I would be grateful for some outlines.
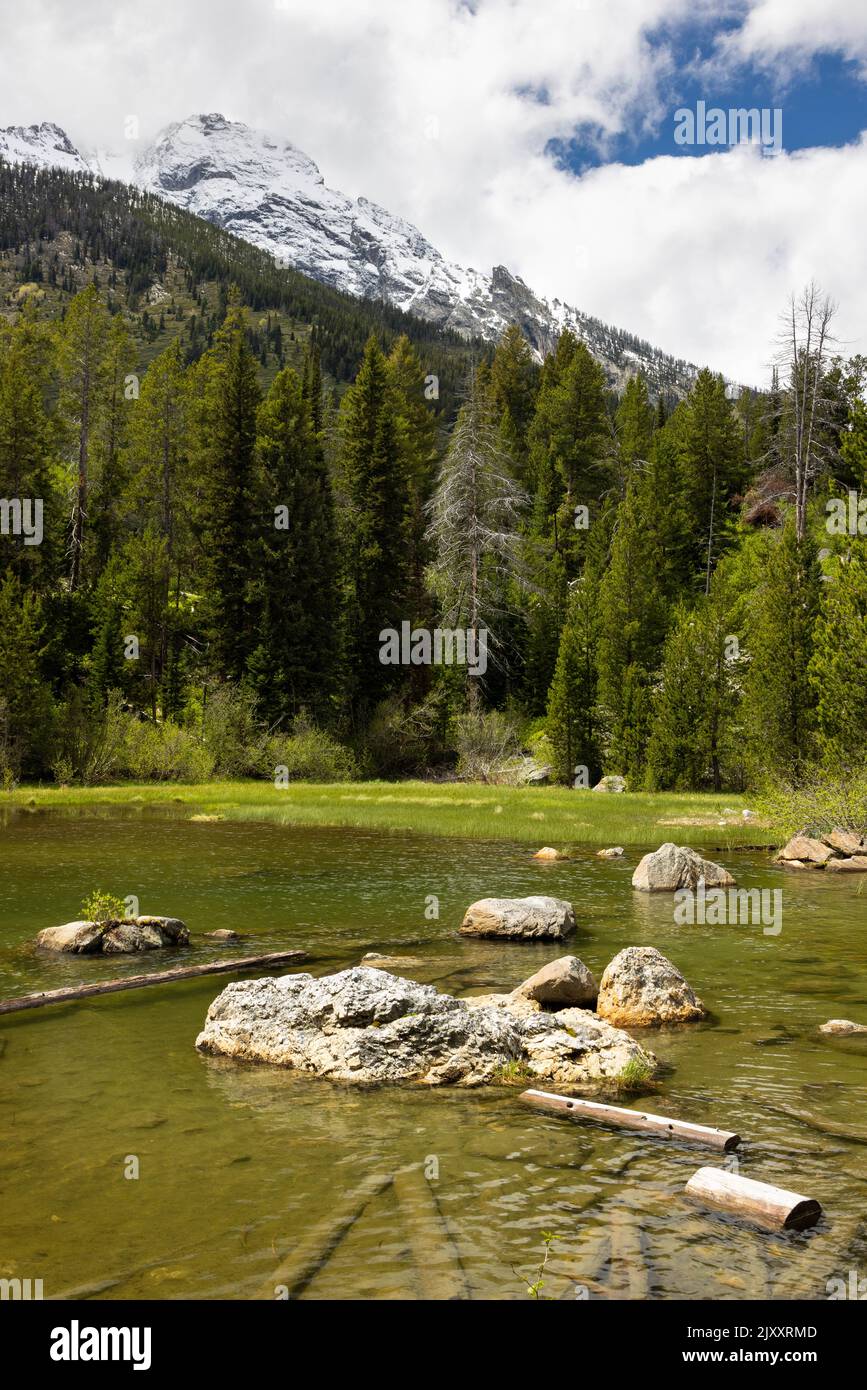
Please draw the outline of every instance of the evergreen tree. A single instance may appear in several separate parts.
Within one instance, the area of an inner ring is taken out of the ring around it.
[[[816,692],[809,678],[821,581],[815,545],[809,536],[798,542],[794,517],[788,517],[781,534],[772,537],[763,582],[751,607],[751,625],[748,637],[749,668],[746,685],[746,712],[755,769],[792,771],[812,752],[815,723]]]
[[[37,776],[46,771],[51,749],[51,730],[53,715],[53,700],[40,671],[40,648],[42,628],[38,601],[34,595],[23,592],[19,580],[9,571],[0,583],[0,783],[7,783],[22,776]]]
[[[261,708],[272,724],[280,722],[285,727],[303,709],[324,722],[333,716],[342,641],[338,564],[331,484],[314,427],[310,401],[297,374],[289,367],[277,374],[258,414],[259,454],[262,472],[262,515],[260,567],[258,577],[258,639],[248,666]]]
[[[567,618],[562,631],[555,671],[548,698],[547,731],[553,750],[557,781],[571,785],[578,767],[587,767],[590,784],[596,780],[601,769],[596,710],[597,682],[596,670],[598,629],[597,595],[590,576],[586,575],[573,583]]]
[[[249,594],[256,481],[256,417],[260,399],[255,358],[247,343],[245,314],[234,299],[213,346],[197,365],[194,395],[198,498],[197,523],[200,568],[204,581],[204,603],[211,665],[225,677],[236,682],[243,676],[252,641]]]
[[[411,488],[400,437],[397,404],[384,355],[375,337],[369,338],[356,380],[343,399],[340,418],[340,468],[349,512],[346,519],[348,671],[351,681],[352,710],[357,725],[364,726],[374,707],[397,682],[396,668],[380,661],[380,631],[398,627],[407,618],[412,585]]]
[[[647,384],[644,376],[640,374],[629,379],[617,410],[615,421],[618,471],[623,491],[631,474],[646,465],[649,457],[654,430],[654,411],[649,399]]]
[[[821,746],[827,760],[834,763],[863,766],[867,751],[867,542],[857,537],[852,543],[848,553],[837,557],[827,583],[822,586],[822,603],[816,624],[814,646],[809,665],[809,679],[816,706],[816,718]]]
[[[695,555],[696,574],[702,574],[704,591],[709,592],[712,573],[730,533],[734,518],[730,509],[731,500],[744,480],[743,454],[736,423],[723,378],[703,369],[699,373],[686,404],[681,427],[681,462],[685,478],[694,534],[696,538]]]
[[[106,411],[105,388],[111,360],[111,319],[95,285],[91,284],[72,299],[65,316],[60,334],[60,358],[62,373],[62,402],[74,476],[71,530],[69,586],[73,593],[82,582],[85,532],[89,508],[91,457],[94,436]]]

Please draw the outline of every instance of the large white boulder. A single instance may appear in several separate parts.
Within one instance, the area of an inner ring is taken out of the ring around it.
[[[512,939],[563,939],[575,931],[576,927],[573,908],[569,902],[546,896],[531,896],[523,898],[485,898],[472,904],[467,910],[460,928],[460,933],[467,936]]]
[[[735,880],[723,866],[704,859],[690,848],[667,842],[656,851],[646,854],[639,863],[633,875],[632,887],[642,891],[675,891],[682,888],[696,888],[701,878],[708,888],[735,886]]]
[[[201,1052],[295,1068],[356,1086],[407,1082],[472,1086],[532,1076],[592,1091],[619,1075],[628,1064],[639,1062],[649,1075],[658,1067],[654,1056],[628,1035],[579,1009],[546,1014],[533,1010],[530,1000],[462,1001],[378,969],[357,967],[317,979],[305,974],[232,982],[212,1002],[195,1045]]]

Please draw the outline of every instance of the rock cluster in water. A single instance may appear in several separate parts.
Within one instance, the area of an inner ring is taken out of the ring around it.
[[[596,1089],[615,1080],[632,1064],[649,1076],[658,1069],[655,1056],[627,1034],[585,1009],[568,1008],[552,1013],[542,1011],[536,1001],[504,998],[500,1006],[487,1000],[461,1000],[381,970],[360,966],[317,979],[307,973],[231,983],[214,999],[195,1045],[201,1052],[289,1067],[357,1085],[410,1082],[432,1085],[478,1086],[511,1077],[543,1080],[578,1089]]]
[[[82,920],[43,930],[36,937],[36,946],[54,951],[77,954],[101,954],[134,953],[167,947],[186,946],[189,942],[189,932],[185,924],[178,919],[158,916],[139,916],[126,919],[114,919],[102,923]]]
[[[791,838],[786,845],[778,854],[775,861],[790,869],[823,869],[829,872],[867,872],[867,839],[857,832],[838,828],[817,838],[810,836],[806,831]]]

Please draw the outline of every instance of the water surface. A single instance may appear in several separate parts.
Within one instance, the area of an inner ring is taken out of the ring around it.
[[[532,1113],[516,1100],[521,1087],[475,1091],[394,1089],[360,1092],[289,1072],[201,1057],[193,1046],[207,1008],[224,983],[218,977],[40,1010],[0,1020],[0,1277],[42,1278],[46,1298],[82,1291],[93,1297],[249,1298],[272,1280],[282,1261],[369,1176],[421,1162],[439,1174],[431,1186],[472,1297],[522,1299],[543,1254],[543,1232],[554,1236],[544,1293],[566,1298],[585,1280],[593,1296],[675,1298],[826,1297],[827,1280],[867,1266],[862,1227],[867,1191],[867,1047],[855,1040],[820,1040],[815,1027],[832,1016],[867,1022],[867,884],[858,877],[784,873],[757,850],[725,856],[741,886],[783,889],[782,933],[768,937],[756,926],[676,926],[670,898],[634,894],[629,881],[641,849],[608,863],[579,848],[569,862],[535,865],[526,846],[245,823],[195,823],[152,812],[122,816],[9,815],[0,828],[0,997],[176,963],[164,953],[128,958],[50,957],[29,945],[39,929],[75,918],[82,900],[95,887],[139,898],[141,911],[180,916],[195,934],[183,962],[304,947],[317,975],[356,964],[367,950],[390,951],[423,959],[413,976],[456,994],[510,989],[558,953],[556,946],[463,941],[454,934],[466,906],[477,897],[547,892],[573,901],[580,930],[569,946],[599,976],[613,955],[626,945],[655,945],[678,965],[713,1012],[709,1022],[641,1037],[670,1068],[654,1094],[632,1104],[737,1131],[748,1140],[740,1171],[819,1199],[826,1214],[812,1233],[771,1235],[690,1206],[681,1190],[693,1171],[719,1154]],[[310,1298],[418,1298],[430,1288],[411,1237],[415,1197],[376,1196],[303,1295]],[[243,932],[243,947],[219,945],[195,935],[218,927]],[[424,915],[431,894],[440,902],[438,921]]]

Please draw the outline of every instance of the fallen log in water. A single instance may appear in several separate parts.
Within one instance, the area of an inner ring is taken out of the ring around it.
[[[107,981],[71,986],[24,995],[0,1002],[0,1015],[127,990],[137,989],[215,974],[236,972],[256,968],[270,968],[306,960],[308,953],[302,949],[239,958],[117,978]]]
[[[589,1119],[599,1123],[651,1133],[670,1139],[682,1139],[703,1144],[728,1152],[736,1148],[742,1142],[737,1134],[710,1127],[592,1101],[576,1099],[536,1090],[527,1090],[519,1097],[525,1103],[576,1119]]]
[[[616,1207],[607,1215],[611,1241],[610,1265],[608,1285],[611,1297],[620,1297],[631,1300],[647,1300],[650,1296],[650,1281],[641,1236],[641,1230],[637,1214],[621,1207]]]
[[[696,1172],[685,1186],[686,1194],[711,1206],[748,1218],[772,1230],[803,1230],[815,1225],[823,1212],[818,1202],[787,1190],[720,1169],[705,1167]]]
[[[420,1165],[397,1172],[394,1177],[394,1188],[424,1299],[428,1301],[438,1301],[469,1298],[470,1290],[459,1256],[432,1189]]]
[[[360,1217],[369,1202],[392,1185],[394,1174],[371,1175],[349,1194],[337,1211],[331,1213],[308,1232],[252,1297],[257,1300],[295,1299],[299,1296],[334,1252],[350,1229]]]

